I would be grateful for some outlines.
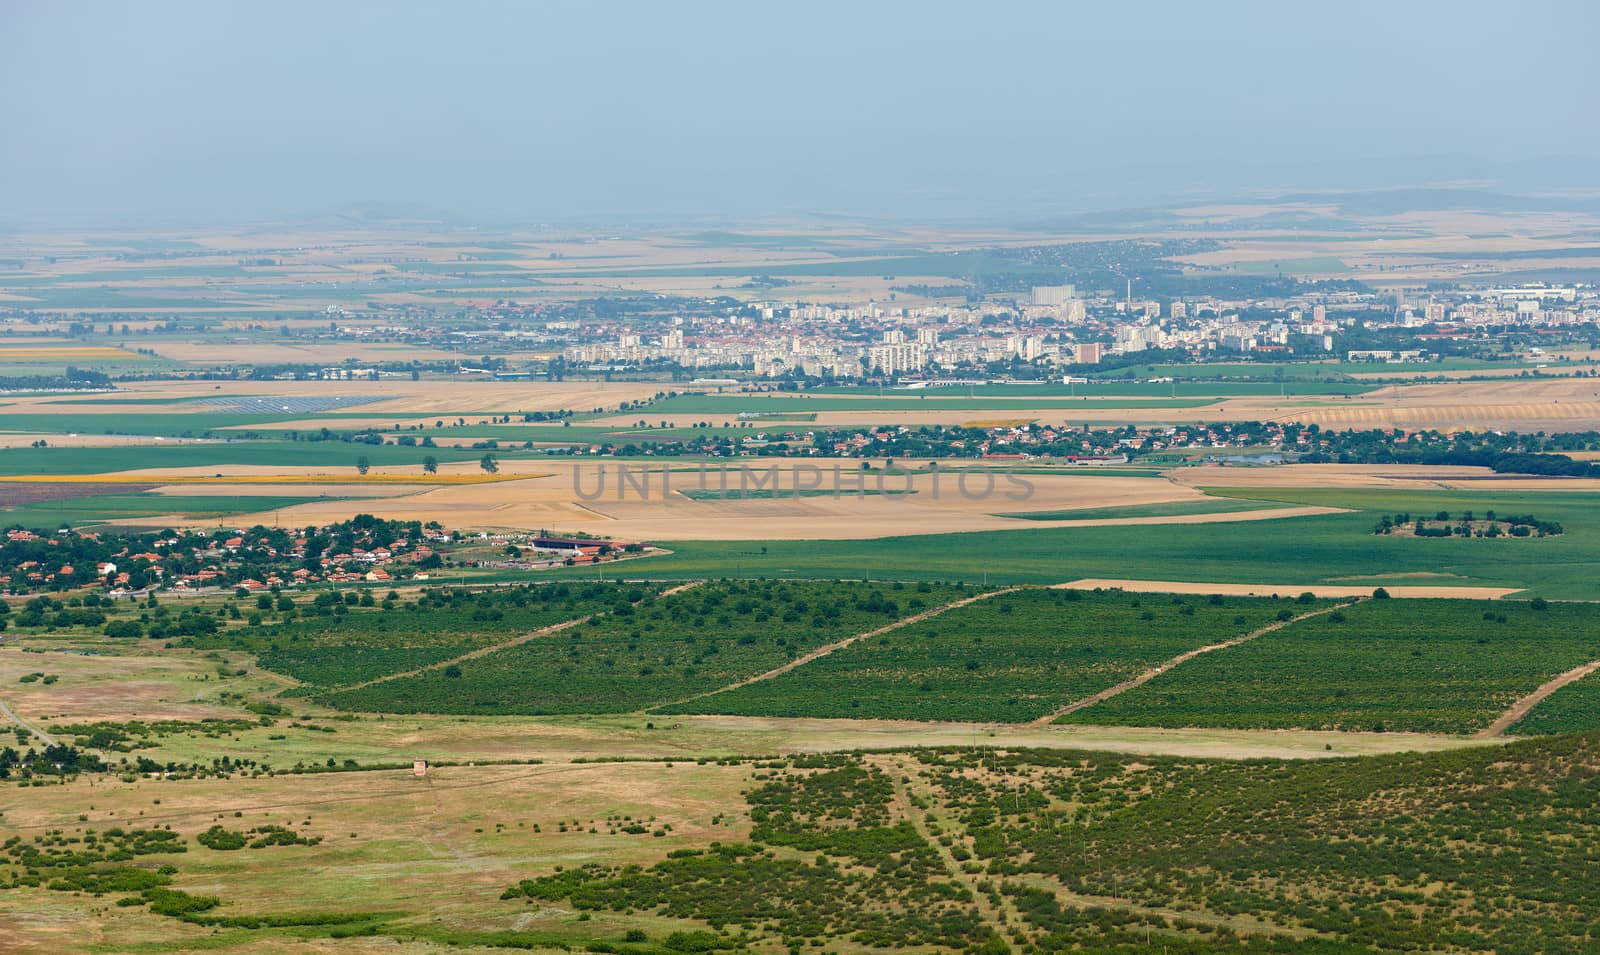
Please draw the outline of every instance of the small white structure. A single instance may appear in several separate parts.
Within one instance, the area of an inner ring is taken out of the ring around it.
[[[413,772],[415,777],[426,777],[428,769],[428,762],[424,759],[415,759],[413,762]]]

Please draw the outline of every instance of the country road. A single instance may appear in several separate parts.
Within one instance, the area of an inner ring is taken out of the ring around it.
[[[4,702],[0,700],[0,714],[13,723],[44,741],[46,745],[55,745],[55,740],[47,734],[27,723],[15,714]]]

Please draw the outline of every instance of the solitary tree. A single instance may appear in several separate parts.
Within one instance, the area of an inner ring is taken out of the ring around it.
[[[435,456],[429,455],[424,458],[422,467],[425,474],[433,474],[437,473],[438,462]]]
[[[485,473],[493,474],[498,472],[498,465],[496,460],[492,454],[485,454],[480,461],[480,466]]]
[[[371,466],[368,457],[363,455],[359,457],[356,466],[359,474],[366,475],[369,471]]]

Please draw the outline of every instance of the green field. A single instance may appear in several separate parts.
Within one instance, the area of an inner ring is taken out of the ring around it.
[[[124,494],[104,494],[0,508],[0,525],[52,530],[65,524],[75,526],[87,523],[109,523],[161,515],[181,515],[193,518],[224,517],[228,515],[257,513],[314,501],[346,499],[335,497],[245,495],[174,495],[141,492]]]
[[[1600,730],[1600,673],[1592,673],[1558,690],[1536,706],[1526,717],[1512,726],[1509,732],[1515,735],[1531,735]]]
[[[1051,590],[1029,590],[993,597],[855,644],[768,680],[660,710],[664,712],[774,716],[1019,722],[1047,715],[1062,706],[1108,688],[1186,650],[1235,637],[1271,622],[1280,611],[1306,612],[1316,607],[1287,600],[1187,597]]]
[[[326,702],[341,709],[399,713],[530,714],[627,712],[709,691],[776,667],[818,646],[889,623],[900,617],[951,600],[956,592],[949,587],[757,582],[708,584],[643,605],[630,614],[615,613],[602,620],[462,663],[458,673],[431,671],[325,697]]]
[[[1349,507],[1353,513],[1236,522],[1028,529],[982,533],[925,535],[862,540],[771,540],[761,555],[751,555],[745,542],[685,541],[669,543],[673,553],[639,562],[634,572],[664,579],[694,579],[735,574],[770,577],[930,580],[964,580],[970,583],[1057,583],[1085,577],[1102,577],[1282,585],[1286,588],[1318,583],[1351,583],[1363,586],[1402,582],[1525,588],[1528,596],[1600,600],[1600,494],[1588,492],[1497,492],[1246,489],[1209,491],[1242,498]],[[1562,536],[1543,539],[1421,539],[1377,536],[1371,532],[1380,514],[1469,509],[1538,514],[1567,528]]]
[[[998,516],[1037,521],[1119,519],[1133,518],[1179,516],[1193,514],[1226,513],[1244,512],[1275,507],[1272,503],[1225,498],[1208,498],[1200,500],[1050,511],[1005,513]]]
[[[227,465],[266,466],[354,467],[358,459],[365,456],[373,466],[414,465],[420,468],[424,458],[431,455],[441,462],[480,459],[484,451],[464,448],[430,448],[364,444],[340,441],[240,441],[138,446],[14,448],[0,453],[0,478],[9,475],[63,475],[98,474],[137,469],[223,466]]]
[[[1110,725],[1387,730],[1465,734],[1485,727],[1517,700],[1549,679],[1577,665],[1600,658],[1600,605],[1552,603],[1540,610],[1523,603],[1449,600],[1369,600],[1349,609],[1294,624],[1238,646],[1197,657],[1132,690],[1062,718],[1063,722]]]
[[[652,599],[657,588],[641,585],[589,583],[521,587],[475,594],[464,590],[429,589],[413,604],[392,609],[370,609],[314,605],[303,597],[298,601],[300,618],[186,640],[184,645],[202,649],[238,649],[256,654],[262,666],[314,687],[332,688],[407,672],[561,622],[600,612],[632,612],[632,603]],[[261,601],[275,608],[276,598]],[[256,613],[275,613],[266,607]]]
[[[98,435],[102,434],[177,437],[197,437],[212,435],[220,438],[244,436],[244,432],[223,429],[301,420],[319,415],[300,412],[266,413],[250,413],[219,411],[190,411],[181,409],[170,412],[98,413],[7,413],[0,422],[6,430],[29,433]],[[313,430],[299,426],[300,431]],[[347,417],[353,410],[342,413]]]

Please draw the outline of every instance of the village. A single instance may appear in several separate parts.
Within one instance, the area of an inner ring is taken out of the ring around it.
[[[649,545],[583,537],[560,537],[537,532],[503,533],[447,531],[436,522],[391,522],[359,514],[348,521],[290,531],[274,528],[136,533],[106,529],[74,530],[63,528],[53,535],[20,528],[6,530],[0,548],[0,593],[20,596],[98,586],[110,598],[143,597],[156,591],[179,595],[233,590],[241,596],[317,584],[426,582],[448,564],[484,569],[523,570],[597,563],[646,552]]]

